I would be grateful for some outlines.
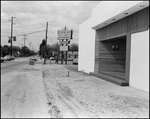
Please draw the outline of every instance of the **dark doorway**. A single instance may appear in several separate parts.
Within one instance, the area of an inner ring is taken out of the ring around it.
[[[99,47],[99,73],[101,73],[111,76],[116,77],[120,79],[125,80],[125,70],[126,54],[126,36],[121,36],[123,37],[119,37],[115,38],[102,41],[98,44],[100,44]]]

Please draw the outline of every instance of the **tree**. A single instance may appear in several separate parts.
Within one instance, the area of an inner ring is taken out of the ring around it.
[[[44,59],[45,49],[46,41],[47,40],[43,39],[41,45],[40,43],[39,51],[39,55],[43,57]]]
[[[78,44],[72,43],[70,47],[70,51],[78,51]]]
[[[50,47],[52,47],[52,51],[54,51],[58,53],[60,52],[60,44],[59,46],[58,42],[54,44]]]
[[[25,55],[25,56],[29,56],[30,54],[30,50],[27,46],[23,46],[22,48],[21,46],[21,53]]]

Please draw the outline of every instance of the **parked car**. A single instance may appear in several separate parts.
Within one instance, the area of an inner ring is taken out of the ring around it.
[[[1,62],[4,62],[4,58],[2,56],[1,58]]]
[[[68,58],[67,61],[73,61],[75,59],[73,58]]]
[[[12,60],[15,60],[15,57],[14,56],[10,56],[11,61]]]
[[[31,57],[32,60],[37,61],[37,56],[33,56],[35,57]]]
[[[78,58],[76,58],[72,61],[73,65],[75,64],[78,65]]]
[[[11,60],[11,56],[10,55],[7,55],[4,57],[4,61],[10,61]]]
[[[50,60],[55,60],[55,58],[54,57],[50,57]]]

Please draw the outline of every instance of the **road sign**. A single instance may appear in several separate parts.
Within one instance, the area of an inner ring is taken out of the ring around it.
[[[68,51],[68,46],[60,46],[60,51]]]

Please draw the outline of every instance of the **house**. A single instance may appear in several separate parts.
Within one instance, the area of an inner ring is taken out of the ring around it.
[[[149,1],[101,1],[96,7],[92,9],[91,13],[91,17],[84,22],[79,26],[79,50],[78,67],[79,72],[84,69],[86,72],[116,84],[123,86],[129,86],[145,91],[149,92]]]

